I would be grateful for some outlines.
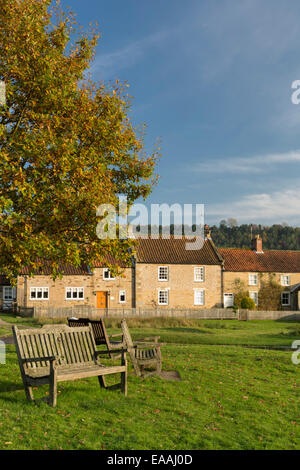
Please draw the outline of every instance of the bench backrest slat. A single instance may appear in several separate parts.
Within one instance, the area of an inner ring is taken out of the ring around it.
[[[72,333],[68,334],[64,334],[63,339],[64,337],[64,345],[66,353],[67,363],[75,363],[76,361],[75,353],[74,352],[74,348],[71,337],[72,335]]]
[[[95,338],[97,338],[98,343],[100,341],[106,342],[106,331],[104,326],[103,328],[103,320],[99,320],[101,321],[93,321],[91,322]]]
[[[38,329],[20,330],[16,327],[13,327],[17,350],[19,359],[39,358],[53,356],[57,356],[57,366],[66,366],[74,364],[79,364],[94,363],[94,355],[96,347],[91,326],[71,328],[65,325],[48,325]],[[26,363],[24,368],[31,367],[42,367],[49,366],[49,361],[36,362]]]
[[[69,318],[68,323],[70,327],[79,327],[86,326],[90,324],[92,327],[95,340],[96,344],[99,345],[105,344],[107,345],[109,344],[109,340],[103,319],[97,320],[91,320],[87,318],[81,318],[77,319],[73,318]]]
[[[70,345],[73,355],[73,356],[75,363],[80,362],[81,360],[78,349],[78,345],[77,344],[75,334],[74,336],[71,332],[69,339],[70,339]]]

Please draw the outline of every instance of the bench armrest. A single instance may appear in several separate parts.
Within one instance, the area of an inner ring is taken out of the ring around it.
[[[139,339],[136,341],[135,341],[136,343],[143,342],[150,342],[148,341],[154,342],[156,343],[160,338],[160,336],[156,336],[154,337],[148,337]]]
[[[114,353],[112,354],[118,353],[127,352],[127,349],[123,348],[124,349],[115,349],[107,351],[95,351],[95,357],[97,357],[101,355],[102,354],[109,354]]]
[[[30,358],[22,359],[22,363],[34,362],[38,363],[39,362],[47,362],[45,361],[53,362],[58,358],[54,356],[45,356],[47,357],[34,358]]]
[[[145,342],[137,343],[139,342],[135,343],[135,348],[138,349],[142,349],[148,347],[153,347],[151,348],[156,349],[160,348],[161,343]]]

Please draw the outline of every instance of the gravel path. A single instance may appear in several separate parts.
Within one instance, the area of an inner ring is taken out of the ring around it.
[[[10,327],[13,325],[10,323],[6,322],[0,318],[0,326]]]
[[[6,344],[14,344],[14,341],[13,336],[9,336],[5,337],[0,337],[0,341],[2,341]],[[5,321],[0,318],[0,327],[3,326],[1,327],[9,328],[11,332],[12,325],[13,326],[15,325],[13,324]],[[22,325],[20,324],[16,324],[16,326],[23,328],[34,328],[34,327]]]

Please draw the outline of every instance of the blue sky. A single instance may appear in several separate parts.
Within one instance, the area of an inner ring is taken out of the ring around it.
[[[90,22],[97,21],[102,35],[91,71],[94,80],[127,80],[130,85],[130,93],[134,98],[131,116],[134,123],[146,122],[147,126],[146,146],[150,152],[157,138],[162,138],[162,156],[158,168],[160,180],[147,203],[191,203],[205,204],[206,223],[215,223],[233,216],[240,223],[262,223],[267,225],[284,221],[300,226],[300,106],[292,103],[292,82],[300,78],[300,4],[298,0],[187,0],[84,0],[62,0],[63,7],[70,6],[77,14],[78,21],[86,28]]]

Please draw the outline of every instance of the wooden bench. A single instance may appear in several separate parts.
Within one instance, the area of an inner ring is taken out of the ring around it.
[[[49,404],[56,407],[57,395],[57,382],[70,381],[97,376],[101,387],[114,389],[119,387],[126,396],[127,392],[127,366],[126,353],[124,349],[120,350],[121,356],[121,365],[111,366],[105,366],[100,363],[100,356],[110,353],[107,351],[97,351],[91,326],[71,328],[65,325],[48,325],[38,329],[19,330],[16,326],[12,327],[20,369],[27,398],[30,402],[34,400],[32,387],[49,384]],[[110,387],[106,387],[105,375],[121,373],[121,383]]]
[[[127,349],[135,371],[136,375],[143,377],[153,375],[160,375],[162,368],[162,358],[160,346],[162,345],[158,343],[159,336],[148,338],[141,339],[133,343],[129,329],[125,319],[121,320],[121,325]],[[156,368],[152,371],[145,371],[146,366],[148,368],[153,366]]]
[[[108,335],[106,329],[105,324],[103,319],[95,320],[91,320],[88,318],[68,318],[68,325],[71,327],[81,327],[91,325],[96,345],[106,345],[108,351],[113,352],[115,358],[115,351],[112,350],[118,349],[125,348],[125,344],[123,341],[123,333]],[[111,338],[116,338],[121,336],[121,341],[112,341]],[[108,355],[111,357],[111,353]]]

